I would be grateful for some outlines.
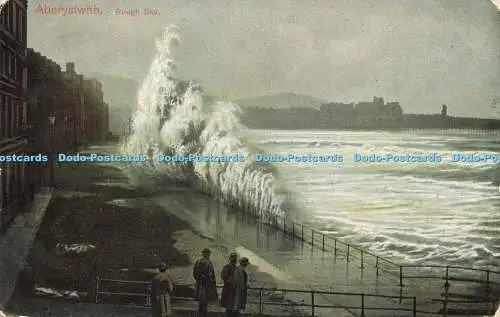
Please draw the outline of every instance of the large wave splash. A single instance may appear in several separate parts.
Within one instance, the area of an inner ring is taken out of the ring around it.
[[[250,159],[259,149],[245,139],[245,127],[240,124],[238,117],[240,109],[235,103],[217,101],[204,94],[200,85],[194,82],[177,79],[174,58],[174,48],[180,42],[176,27],[168,27],[163,36],[156,44],[157,53],[150,67],[149,72],[138,94],[137,108],[132,117],[132,132],[121,147],[124,153],[146,153],[151,149],[156,153],[174,154],[229,155],[238,153],[247,158],[245,162],[209,162],[175,163],[153,162],[141,166],[135,165],[129,169],[129,174],[135,183],[142,186],[163,183],[186,183],[230,205],[257,215],[263,219],[273,215],[285,216],[285,212],[293,209],[292,196],[279,180],[276,168],[269,164],[255,163]]]

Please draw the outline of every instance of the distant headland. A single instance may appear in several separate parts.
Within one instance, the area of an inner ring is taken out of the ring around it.
[[[361,101],[356,104],[350,103],[325,102],[315,98],[287,93],[277,95],[234,101],[242,106],[243,111],[241,119],[243,124],[250,128],[263,129],[285,129],[289,130],[302,129],[330,129],[357,130],[386,129],[391,130],[398,129],[463,129],[486,130],[500,130],[500,120],[490,119],[459,117],[448,116],[448,108],[445,104],[437,108],[437,114],[404,114],[400,102],[386,102],[380,97],[373,97],[373,101]],[[287,102],[287,106],[278,105],[279,100]],[[298,95],[302,98],[293,98]]]

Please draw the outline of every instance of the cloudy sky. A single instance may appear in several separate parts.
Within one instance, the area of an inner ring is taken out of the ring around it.
[[[95,2],[103,11],[102,15],[71,16],[47,15],[35,12],[38,4],[67,7],[89,5],[86,0],[58,0],[52,1],[30,0],[29,17],[29,45],[62,64],[68,60],[75,61],[79,73],[102,72],[142,80],[154,55],[154,42],[166,26],[173,23],[180,27],[181,42],[179,56],[182,77],[201,81],[207,91],[224,99],[234,99],[283,92],[292,92],[306,94],[327,100],[348,102],[371,99],[374,95],[400,101],[406,112],[430,113],[439,111],[442,103],[448,104],[451,115],[500,117],[500,103],[496,111],[492,106],[495,99],[500,100],[500,15],[492,1],[486,0],[210,0],[143,0],[139,1],[113,0]],[[159,16],[116,16],[116,8],[131,9],[159,9]]]

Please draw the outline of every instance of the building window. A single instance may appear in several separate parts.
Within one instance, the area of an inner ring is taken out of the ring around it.
[[[8,29],[10,33],[13,33],[14,27],[14,10],[15,2],[13,1],[9,1],[8,12],[9,12],[8,19],[8,23],[9,27]]]
[[[15,117],[15,114],[13,105],[14,103],[12,98],[10,97],[9,96],[8,106],[9,110],[8,125],[8,136],[9,138],[13,137],[13,129]]]
[[[14,80],[14,64],[15,58],[14,54],[10,51],[9,50],[8,59],[8,77],[9,79]]]
[[[5,15],[3,9],[0,15],[0,25],[3,27],[5,27]]]
[[[7,53],[7,47],[3,45],[1,47],[1,76],[4,77],[6,76],[7,62],[7,57],[6,59]]]
[[[5,72],[3,74],[4,77],[7,78],[9,77],[10,71],[10,50],[5,50],[5,54],[4,58],[5,62]]]
[[[16,81],[20,86],[24,88],[23,83],[23,69],[22,65],[23,65],[22,61],[20,58],[16,58]]]
[[[19,116],[19,107],[18,100],[13,100],[13,137],[14,137],[19,135],[18,131],[19,125],[19,120],[18,122]]]
[[[9,31],[9,19],[10,11],[9,7],[10,7],[12,1],[8,1],[6,5],[5,6],[2,11],[3,11],[2,18],[3,16],[2,24],[5,30]]]
[[[3,117],[2,117],[4,129],[3,132],[3,137],[6,138],[9,136],[9,130],[8,132],[9,127],[8,123],[9,111],[9,97],[5,95],[3,97],[4,110]]]
[[[12,97],[9,97],[8,99],[8,103],[9,115],[7,119],[8,127],[8,136],[9,138],[13,137],[14,112],[13,101]]]
[[[17,81],[16,75],[16,60],[17,60],[15,55],[13,54],[11,54],[11,71],[9,75],[10,75],[10,79],[14,81]]]
[[[19,9],[17,5],[14,1],[10,1],[12,2],[12,10],[11,14],[12,18],[12,28],[11,30],[13,35],[17,38],[17,18]]]
[[[20,8],[18,8],[17,15],[17,36],[18,41],[24,42],[23,29],[24,31],[24,14],[23,16],[24,10]]]
[[[0,141],[3,137],[3,136],[4,126],[5,128],[3,117],[4,119],[4,107],[5,109],[4,96],[2,95],[0,95]],[[0,174],[1,172],[1,167],[0,169]]]

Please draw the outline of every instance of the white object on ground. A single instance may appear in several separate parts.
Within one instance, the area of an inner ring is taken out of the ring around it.
[[[46,295],[58,298],[73,298],[77,299],[81,297],[80,296],[77,291],[71,291],[67,290],[63,291],[59,291],[49,288],[39,286],[35,286],[35,290],[38,295]],[[2,317],[1,314],[0,317]]]
[[[92,250],[96,248],[94,245],[90,244],[72,244],[66,245],[68,244],[62,244],[58,243],[55,248],[57,252],[64,253],[81,253],[86,252]]]

